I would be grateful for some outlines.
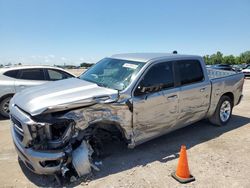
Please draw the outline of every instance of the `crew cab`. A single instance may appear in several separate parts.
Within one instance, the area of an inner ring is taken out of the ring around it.
[[[10,103],[10,114],[12,125],[12,135],[17,152],[19,156],[29,169],[38,174],[64,174],[70,169],[75,169],[79,177],[89,173],[93,164],[93,154],[99,154],[98,147],[105,137],[100,133],[110,134],[109,138],[117,137],[124,141],[128,147],[132,148],[147,141],[206,118],[213,124],[220,126],[226,126],[231,117],[233,107],[241,102],[244,77],[242,73],[211,69],[206,68],[203,58],[199,56],[158,53],[133,53],[131,54],[120,54],[105,58],[94,65],[79,77],[50,83],[25,90],[15,95]]]

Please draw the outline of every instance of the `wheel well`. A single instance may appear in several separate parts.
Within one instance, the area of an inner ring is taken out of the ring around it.
[[[113,152],[114,147],[118,147],[119,148],[123,147],[127,148],[128,141],[125,136],[123,131],[119,124],[111,122],[100,122],[102,123],[97,123],[91,124],[88,128],[83,131],[83,136],[80,140],[84,139],[88,141],[88,142],[91,146],[94,152],[93,155],[94,158],[100,158]]]
[[[0,102],[5,99],[5,98],[14,96],[14,93],[10,93],[12,94],[7,94],[3,96],[0,98]]]
[[[112,135],[119,137],[121,140],[126,141],[126,139],[124,133],[124,132],[120,126],[121,125],[119,125],[115,123],[94,123],[96,124],[92,124],[91,127],[95,129],[92,130],[104,130],[108,132]]]
[[[224,96],[228,96],[232,101],[233,107],[234,105],[234,96],[232,92],[228,92],[222,95]]]

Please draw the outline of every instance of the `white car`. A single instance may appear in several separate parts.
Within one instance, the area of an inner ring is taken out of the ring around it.
[[[29,87],[43,84],[50,81],[54,81],[59,80],[75,77],[74,75],[60,68],[47,66],[17,66],[19,67],[0,68],[0,114],[5,117],[8,117],[9,111],[9,102],[11,98],[12,98],[14,94],[24,89]]]
[[[247,65],[242,71],[243,74],[244,72],[245,77],[249,77],[250,75],[250,65]]]

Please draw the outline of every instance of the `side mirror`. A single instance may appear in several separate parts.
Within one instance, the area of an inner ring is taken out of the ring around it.
[[[151,87],[141,86],[140,91],[143,93],[148,93],[152,92],[152,87],[150,86]]]
[[[158,87],[154,86],[147,86],[139,85],[136,90],[136,92],[135,92],[137,96],[153,92],[158,90]]]
[[[144,94],[146,89],[145,88],[144,86],[140,85],[138,85],[136,89],[134,94],[137,96]]]
[[[136,93],[140,95],[140,94],[144,94],[154,92],[160,91],[164,86],[164,84],[156,84],[158,85],[147,86],[139,85],[136,90]]]
[[[138,91],[142,92],[143,94],[143,90],[145,88],[141,85],[138,85],[137,90]]]

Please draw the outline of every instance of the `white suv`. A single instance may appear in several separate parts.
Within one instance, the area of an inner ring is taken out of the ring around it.
[[[243,74],[244,72],[245,77],[250,77],[250,64],[246,66],[242,71]]]
[[[55,67],[43,66],[20,66],[22,67],[0,68],[0,114],[5,117],[8,117],[9,111],[9,102],[11,98],[12,98],[14,94],[24,89],[29,87],[43,84],[49,81],[53,81],[65,79],[75,77],[74,75],[60,68]]]

